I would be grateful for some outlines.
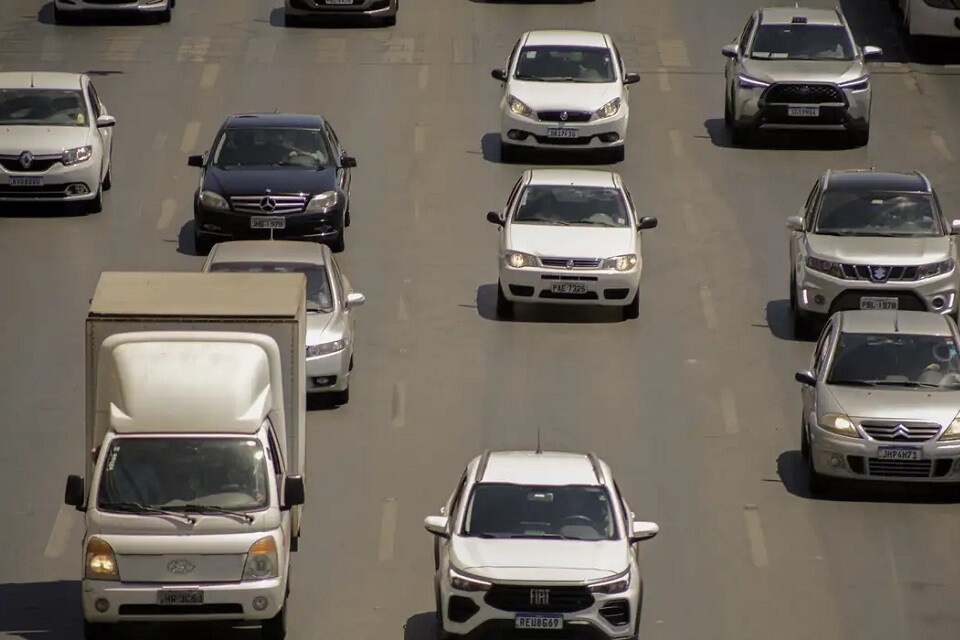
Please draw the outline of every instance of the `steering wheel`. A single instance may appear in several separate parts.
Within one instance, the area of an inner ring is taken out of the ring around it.
[[[595,523],[590,517],[583,515],[576,514],[564,517],[563,520],[564,525],[570,521],[582,522],[590,526],[595,528]]]

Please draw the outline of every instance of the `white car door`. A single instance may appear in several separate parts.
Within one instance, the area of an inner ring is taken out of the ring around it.
[[[103,152],[102,164],[103,168],[101,178],[106,174],[106,170],[111,166],[113,127],[97,127],[97,120],[104,115],[110,115],[100,100],[97,92],[92,82],[89,82],[87,86],[87,95],[93,115],[93,120],[91,126],[99,136],[101,140],[101,148]]]

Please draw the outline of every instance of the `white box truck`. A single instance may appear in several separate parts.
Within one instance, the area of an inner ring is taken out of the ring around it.
[[[186,621],[229,620],[262,622],[263,637],[276,640],[285,636],[290,554],[296,550],[304,492],[305,440],[305,277],[301,274],[102,273],[86,321],[86,474],[68,477],[64,501],[84,513],[82,603],[86,639],[108,638],[117,623],[129,621]]]

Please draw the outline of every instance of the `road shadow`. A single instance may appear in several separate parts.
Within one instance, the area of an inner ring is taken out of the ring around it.
[[[360,29],[387,28],[382,20],[359,16],[330,15],[306,18],[300,24],[288,26],[285,23],[283,6],[271,10],[269,17],[269,23],[272,27],[296,29],[314,29],[318,28],[331,29]]]
[[[476,307],[478,315],[485,320],[507,323],[578,324],[611,324],[625,321],[619,307],[593,306],[571,306],[556,304],[534,304],[516,303],[514,307],[515,311],[513,320],[498,319],[496,315],[497,283],[480,285],[477,290]]]
[[[704,127],[710,140],[714,146],[728,149],[813,151],[836,150],[850,150],[858,148],[852,144],[848,135],[842,132],[824,132],[812,131],[798,132],[774,131],[752,134],[746,144],[734,145],[731,138],[731,132],[726,126],[722,117],[704,120]]]
[[[867,481],[861,482],[838,482],[827,496],[811,496],[807,481],[806,463],[799,450],[785,451],[777,459],[777,473],[786,490],[794,496],[821,501],[905,504],[951,504],[960,502],[960,494],[956,488],[948,485]],[[796,435],[799,439],[799,425]]]
[[[758,327],[765,326],[775,338],[786,341],[811,343],[816,341],[816,335],[797,336],[794,329],[789,300],[781,299],[768,301],[765,310],[765,317],[766,325],[753,325]]]
[[[52,2],[47,2],[38,10],[37,19],[39,24],[68,28],[74,26],[128,26],[159,23],[159,15],[139,14],[133,11],[88,11],[76,16],[71,16],[69,24],[57,25],[54,19],[54,7]],[[174,16],[178,13],[174,10]]]
[[[933,65],[960,64],[960,49],[957,45],[958,39],[930,40],[910,43],[903,25],[903,15],[890,0],[879,0],[875,2],[864,2],[860,0],[840,0],[839,4],[847,17],[858,43],[862,46],[870,45],[882,47],[885,52],[881,61],[891,63],[916,63]]]
[[[195,225],[194,220],[189,220],[182,225],[178,233],[177,240],[177,252],[182,255],[202,257],[196,250],[194,233]]]
[[[437,631],[436,616],[435,612],[425,612],[413,615],[408,618],[403,625],[403,640],[435,640],[439,635]]]
[[[493,163],[513,165],[542,166],[569,166],[574,165],[611,166],[615,164],[610,161],[609,156],[596,150],[592,151],[579,150],[547,151],[535,149],[516,148],[515,157],[512,161],[506,161],[502,158],[500,145],[501,141],[500,134],[493,132],[482,135],[481,147],[484,160]]]

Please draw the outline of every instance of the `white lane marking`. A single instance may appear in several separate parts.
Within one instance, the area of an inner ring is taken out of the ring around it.
[[[683,41],[670,39],[671,40],[657,40],[657,49],[663,66],[672,67],[690,67],[690,62],[686,47]]]
[[[668,70],[664,68],[660,68],[658,71],[658,80],[659,88],[661,92],[666,93],[670,92],[670,84],[669,79]]]
[[[40,60],[43,62],[57,62],[63,60],[63,39],[55,36],[45,36],[42,43]]]
[[[404,296],[403,297],[402,293],[398,300],[398,321],[405,321],[409,320],[409,315],[407,307]]]
[[[699,233],[699,226],[694,213],[694,209],[692,204],[688,202],[684,202],[682,207],[684,224],[689,234],[695,234]]]
[[[73,508],[66,505],[61,505],[59,509],[53,526],[50,533],[47,545],[44,552],[45,557],[50,558],[58,558],[62,556],[66,549],[75,523],[77,519],[77,511]]]
[[[398,504],[395,498],[387,498],[383,504],[381,522],[379,552],[378,556],[381,561],[389,561],[393,559],[394,555],[395,537],[397,521]]]
[[[175,217],[176,211],[176,200],[172,198],[168,198],[163,201],[160,216],[156,226],[157,230],[164,230],[168,228]]]
[[[199,87],[202,89],[210,89],[214,87],[217,81],[220,69],[220,65],[216,63],[205,64],[203,69],[199,83]]]
[[[732,390],[728,388],[723,388],[720,393],[720,402],[724,425],[726,433],[730,435],[734,435],[739,433],[739,424],[736,406],[735,396]]]
[[[419,199],[416,199],[413,204],[413,208],[414,216],[415,220],[419,220],[421,215],[421,203]]]
[[[103,56],[104,60],[114,62],[131,62],[135,60],[138,52],[144,41],[144,36],[118,36],[109,38],[109,44]]]
[[[392,400],[390,429],[394,429],[403,427],[405,423],[406,397],[406,384],[402,382],[396,382],[393,387]]]
[[[414,38],[405,38],[391,37],[385,44],[382,62],[386,64],[411,64],[414,62],[415,42]]]
[[[700,287],[700,300],[708,330],[716,330],[718,326],[718,318],[711,291],[707,286]]]
[[[176,58],[178,62],[205,62],[211,46],[211,37],[184,37],[179,46]]]
[[[744,507],[744,515],[752,562],[758,568],[764,568],[769,565],[769,561],[759,513],[757,506],[751,504]]]
[[[899,570],[896,562],[893,544],[888,527],[883,527],[883,542],[893,580],[894,589],[898,607],[900,613],[904,613],[904,598],[901,586]],[[907,638],[911,636],[907,632],[906,615],[898,615],[897,618],[900,623],[900,633],[898,637],[903,638]]]
[[[254,37],[249,40],[245,53],[244,60],[245,64],[262,64],[267,65],[272,64],[276,55],[278,40],[272,37]]]
[[[418,154],[424,153],[426,145],[426,125],[416,124],[414,130],[414,152]]]
[[[182,152],[187,153],[191,152],[196,146],[199,136],[201,124],[198,122],[194,121],[187,124],[184,131],[180,148]]]
[[[682,158],[684,154],[682,135],[679,130],[674,129],[670,129],[668,133],[670,138],[671,146],[674,155],[678,158]]]
[[[343,38],[322,38],[316,41],[316,57],[325,62],[343,63],[345,59],[347,41]]]
[[[158,131],[152,144],[151,148],[153,152],[157,152],[163,149],[164,145],[165,146],[168,135],[166,131]]]
[[[473,38],[464,38],[457,36],[452,38],[453,64],[473,64],[474,60],[474,45]]]
[[[418,87],[421,92],[427,89],[429,78],[429,65],[421,65],[418,71]]]
[[[930,131],[930,139],[931,143],[944,158],[949,161],[953,162],[953,155],[947,147],[946,143],[942,136],[937,131]]]

